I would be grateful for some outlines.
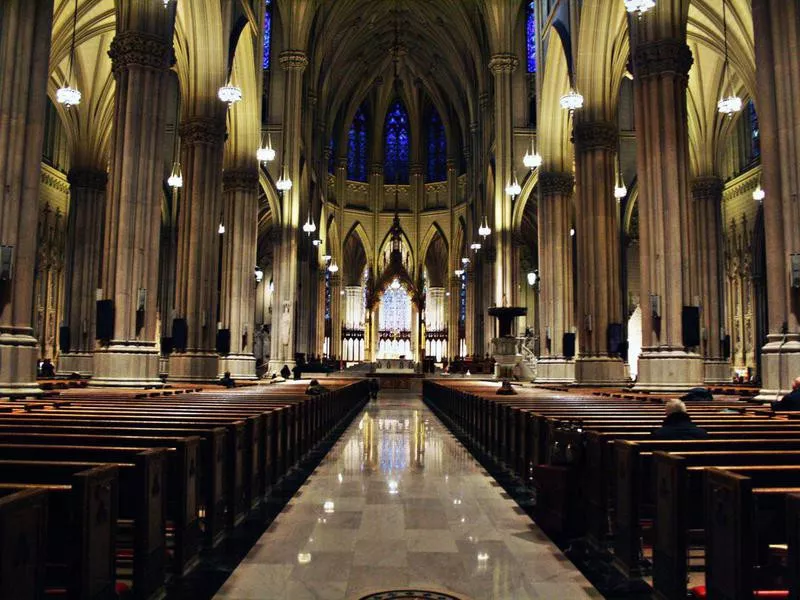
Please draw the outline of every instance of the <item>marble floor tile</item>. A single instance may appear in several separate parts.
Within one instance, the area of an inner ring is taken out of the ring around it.
[[[422,403],[417,394],[383,393],[360,414],[222,587],[216,597],[224,600],[271,599],[356,600],[367,593],[411,587],[448,592],[466,600],[526,600],[534,598],[598,598],[598,593],[457,440]]]

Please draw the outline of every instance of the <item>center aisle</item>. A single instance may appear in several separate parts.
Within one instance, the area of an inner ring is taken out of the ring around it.
[[[358,599],[367,594],[388,590],[421,589],[450,593],[466,600],[602,597],[430,411],[423,405],[417,393],[381,393],[356,419],[214,597],[222,599]]]

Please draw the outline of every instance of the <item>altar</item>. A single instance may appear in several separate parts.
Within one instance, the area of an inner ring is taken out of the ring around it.
[[[400,358],[386,358],[376,360],[374,373],[379,374],[399,374],[416,373],[416,364],[412,359]]]

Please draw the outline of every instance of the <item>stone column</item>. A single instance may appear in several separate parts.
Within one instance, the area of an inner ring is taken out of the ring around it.
[[[762,164],[762,186],[767,194],[763,201],[766,248],[767,292],[769,300],[767,311],[768,333],[761,360],[762,388],[758,398],[765,401],[778,399],[791,388],[792,380],[800,374],[800,288],[792,285],[791,267],[793,255],[797,261],[800,250],[797,228],[800,221],[800,204],[797,187],[800,180],[800,149],[797,144],[800,134],[800,123],[797,118],[797,99],[800,95],[796,74],[798,70],[797,50],[800,45],[800,32],[796,25],[800,16],[800,9],[796,2],[782,2],[778,0],[753,0],[752,4],[757,71],[757,103],[761,140]]]
[[[698,276],[700,301],[702,354],[704,359],[704,383],[725,383],[731,380],[730,360],[723,358],[721,340],[721,329],[723,325],[724,305],[723,287],[724,283],[722,229],[722,217],[721,210],[723,195],[723,182],[718,176],[694,178],[691,187],[696,231]]]
[[[576,150],[576,192],[577,280],[579,284],[576,292],[580,346],[575,366],[575,378],[578,383],[590,385],[622,385],[626,379],[623,358],[609,355],[609,336],[611,327],[618,327],[619,343],[623,332],[620,263],[620,234],[617,202],[613,194],[615,182],[615,155],[617,144],[617,129],[615,124],[607,122],[576,122],[573,133]]]
[[[168,110],[168,73],[173,57],[174,7],[166,11],[162,5],[138,3],[125,7],[126,18],[118,20],[117,34],[111,45],[110,52],[116,84],[111,156],[104,229],[102,280],[102,297],[113,302],[113,336],[108,345],[99,347],[95,353],[93,385],[118,386],[160,385],[157,338],[157,297],[164,145],[163,140],[166,114]],[[128,29],[130,23],[143,29]]]
[[[178,248],[176,276],[175,317],[186,320],[187,342],[185,351],[175,350],[169,359],[169,379],[173,381],[208,381],[216,379],[218,374],[218,356],[216,352],[216,341],[218,326],[218,300],[220,237],[217,230],[221,220],[227,229],[222,237],[234,235],[225,219],[221,201],[221,179],[225,132],[224,121],[221,115],[188,118],[180,126],[184,183],[179,211]]]
[[[0,395],[25,395],[42,393],[36,382],[37,341],[33,334],[34,277],[37,246],[36,234],[38,220],[40,175],[53,5],[53,0],[10,0],[4,3],[0,23],[0,79],[3,83],[3,92],[0,96],[0,190],[0,245],[11,248],[12,269],[0,281]]]
[[[686,100],[689,69],[693,60],[685,39],[685,23],[681,38],[643,37],[633,50],[635,73],[634,85],[637,140],[637,165],[640,185],[639,206],[641,241],[642,354],[639,360],[636,389],[658,391],[678,391],[701,385],[703,380],[703,362],[701,356],[684,348],[682,338],[682,308],[693,303],[692,243],[688,172],[688,134]],[[662,28],[648,28],[644,16],[638,30],[640,34],[660,32]],[[666,17],[668,5],[651,18]]]
[[[307,316],[296,314],[296,297],[298,280],[298,233],[300,225],[300,168],[301,122],[303,99],[303,73],[308,63],[306,52],[299,50],[287,50],[280,54],[280,64],[286,72],[283,123],[283,163],[293,184],[292,188],[282,194],[282,214],[280,252],[275,267],[275,295],[271,360],[269,371],[280,371],[284,364],[291,368],[295,365],[296,320]]]
[[[449,278],[449,297],[444,297],[448,302],[446,303],[447,309],[448,345],[447,354],[451,359],[459,354],[459,305],[461,278],[454,275]]]
[[[540,281],[539,304],[541,332],[540,357],[537,366],[536,382],[553,383],[569,383],[575,380],[575,359],[564,357],[563,335],[574,331],[573,285],[573,264],[572,241],[570,234],[571,224],[571,202],[575,180],[571,174],[564,173],[542,172],[539,177],[540,195],[538,206],[539,240],[539,273]]]
[[[225,169],[222,176],[225,232],[223,236],[222,293],[220,300],[222,327],[230,330],[230,354],[219,358],[218,375],[230,372],[233,379],[255,379],[256,375],[253,351],[256,283],[254,273],[256,262],[259,178],[257,168]]]
[[[458,205],[459,201],[458,194],[458,177],[457,162],[455,158],[448,158],[446,162],[448,191],[447,208],[451,208]]]
[[[342,354],[342,315],[341,307],[342,303],[341,286],[341,277],[338,273],[330,275],[331,311],[331,340],[329,353],[329,357],[340,357]]]
[[[67,235],[65,297],[65,324],[69,327],[70,337],[69,351],[61,354],[58,363],[59,374],[66,375],[78,373],[85,378],[93,374],[93,352],[95,348],[96,294],[99,283],[100,266],[103,240],[103,215],[105,207],[105,195],[108,178],[106,172],[98,169],[73,167],[67,176],[70,186],[70,208]]]
[[[512,96],[512,74],[518,65],[518,58],[512,54],[495,54],[490,60],[489,67],[494,76],[494,87],[495,177],[493,193],[494,213],[493,233],[496,258],[494,265],[495,278],[493,299],[496,306],[508,306],[512,302],[516,276],[512,256],[511,232],[512,228],[512,198],[506,194],[505,189],[513,180],[513,158]]]
[[[418,162],[411,162],[409,166],[409,176],[408,207],[410,211],[421,211],[427,208],[432,208],[425,205],[427,200],[425,192],[424,172],[423,165]],[[391,208],[395,207],[391,198]]]

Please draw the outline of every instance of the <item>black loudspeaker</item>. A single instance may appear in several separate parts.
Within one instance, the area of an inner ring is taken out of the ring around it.
[[[98,300],[96,303],[96,339],[103,341],[108,341],[112,339],[114,334],[114,309],[113,300]]]
[[[64,325],[59,328],[59,347],[61,352],[65,353],[69,352],[71,345],[71,331],[69,326]]]
[[[173,320],[172,331],[173,349],[177,351],[185,351],[186,349],[188,338],[188,326],[185,318],[177,318]]]
[[[693,306],[684,306],[682,312],[682,335],[684,347],[696,347],[700,345],[700,311],[699,307]]]
[[[170,337],[162,337],[160,342],[161,350],[161,355],[168,355],[172,353],[173,349],[173,339]]]
[[[230,353],[231,341],[231,334],[230,329],[218,329],[216,337],[216,351],[222,355],[226,355]]]
[[[609,323],[607,329],[607,350],[609,355],[620,355],[622,352],[622,346],[624,341],[623,332],[623,325],[620,323]]]
[[[573,358],[575,355],[575,341],[576,337],[575,333],[564,333],[562,342],[563,348],[563,354],[565,358]]]
[[[731,339],[730,335],[725,335],[721,341],[721,346],[722,354],[724,359],[729,359],[731,354]]]

